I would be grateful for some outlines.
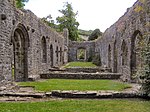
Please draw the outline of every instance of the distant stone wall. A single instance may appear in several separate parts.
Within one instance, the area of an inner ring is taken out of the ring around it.
[[[85,49],[86,54],[85,58],[86,57],[84,61],[87,61],[94,56],[95,52],[95,42],[93,41],[85,41],[81,42],[71,41],[69,42],[68,57],[70,59],[67,59],[71,62],[72,61],[81,61],[77,59],[77,51],[80,49]]]
[[[68,37],[63,37],[68,35],[68,33],[64,32],[64,36],[61,35],[56,32],[48,26],[41,21],[42,20],[36,17],[31,11],[27,10],[19,10],[17,9],[12,5],[10,0],[1,0],[0,3],[0,80],[10,80],[21,81],[26,80],[31,76],[38,75],[41,73],[47,72],[50,67],[56,66],[60,66],[67,62],[67,45],[66,41]],[[14,72],[14,76],[13,77],[12,72]],[[65,57],[64,59],[64,55],[65,53]],[[14,70],[11,69],[14,68]]]

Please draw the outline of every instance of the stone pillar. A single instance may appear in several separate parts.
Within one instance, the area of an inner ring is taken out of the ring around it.
[[[62,54],[64,58],[63,57],[63,62],[64,64],[68,62],[68,52],[69,38],[69,33],[67,28],[66,27],[63,31],[64,41],[64,53]]]
[[[63,30],[63,35],[65,39],[64,40],[64,45],[67,46],[68,46],[69,38],[69,33],[67,28],[66,28],[64,29]]]

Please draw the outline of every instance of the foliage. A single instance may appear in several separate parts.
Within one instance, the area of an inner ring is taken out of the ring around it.
[[[147,45],[143,47],[142,54],[143,59],[144,61],[144,65],[143,66],[144,70],[141,71],[140,77],[142,81],[142,94],[150,97],[150,43],[148,44]]]
[[[88,41],[89,40],[94,40],[98,38],[98,37],[102,35],[102,33],[99,29],[95,29],[89,37]]]
[[[78,49],[77,53],[78,51],[77,58],[77,59],[82,60],[84,60],[85,56],[85,51],[86,53],[85,49]]]
[[[16,2],[16,7],[18,8],[22,8],[26,5],[24,4],[30,0],[15,0]]]
[[[28,86],[34,86],[36,90],[43,91],[61,90],[78,90],[82,91],[95,90],[115,90],[120,91],[130,87],[130,85],[122,83],[123,82],[119,82],[110,80],[79,80],[71,79],[73,80],[69,79],[70,80],[66,79],[49,79],[49,80],[33,82],[22,82],[18,84]]]
[[[85,41],[80,34],[79,37],[77,39],[78,43],[79,42]]]
[[[101,63],[101,59],[100,54],[96,53],[92,60],[93,64],[98,65],[96,66],[101,66],[102,64]]]
[[[58,17],[56,18],[57,22],[58,24],[59,22],[58,26],[60,31],[63,31],[64,28],[67,28],[69,32],[69,39],[73,41],[76,41],[78,37],[78,28],[79,24],[76,20],[77,13],[74,12],[71,4],[67,2],[66,2],[64,6],[64,9],[58,11],[62,14],[62,17]]]
[[[51,15],[46,16],[48,17],[43,17],[42,20],[44,22],[49,26],[52,28],[56,29],[57,31],[57,25],[56,25],[54,20],[53,20]]]
[[[41,101],[39,102],[2,102],[0,104],[0,108],[1,106],[0,112],[149,112],[150,108],[150,101],[131,100],[125,100],[121,99],[117,100],[116,99],[112,100],[91,100],[87,99],[81,100],[76,100],[68,99],[62,100],[58,99],[60,100],[54,100],[42,102]]]
[[[96,65],[91,62],[71,62],[67,64],[63,67],[66,68],[79,67],[83,68],[90,67],[96,67]]]
[[[138,6],[138,4],[134,10],[136,12],[138,12],[143,11],[143,7],[142,6]]]
[[[85,30],[79,29],[79,35],[88,36],[90,36],[93,31],[91,30],[87,31]]]

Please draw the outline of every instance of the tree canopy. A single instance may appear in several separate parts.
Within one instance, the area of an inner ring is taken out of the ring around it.
[[[66,2],[64,6],[64,9],[58,11],[63,14],[62,15],[61,17],[57,17],[56,19],[58,24],[58,27],[60,31],[63,31],[64,28],[67,28],[69,32],[69,39],[73,41],[76,41],[79,36],[78,35],[78,30],[79,22],[76,21],[76,17],[78,13],[76,11],[76,13],[74,12],[71,4],[67,2]]]
[[[102,33],[99,29],[95,29],[91,34],[88,39],[89,40],[94,40],[98,38],[98,37],[102,35]]]
[[[16,6],[18,8],[22,8],[26,5],[24,4],[30,0],[15,0]]]
[[[52,28],[53,28],[57,30],[57,24],[56,26],[55,21],[52,17],[50,13],[47,17],[43,17],[42,20],[44,22],[49,26]]]
[[[142,79],[142,94],[145,96],[149,96],[150,98],[150,43],[147,44],[147,45],[143,47],[142,54],[144,62],[144,64],[142,68],[145,70],[142,70],[140,74],[140,78]]]

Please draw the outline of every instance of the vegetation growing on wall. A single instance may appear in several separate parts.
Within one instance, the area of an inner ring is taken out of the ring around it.
[[[144,48],[142,51],[143,60],[144,60],[143,70],[140,71],[140,78],[142,81],[142,94],[145,96],[149,96],[150,98],[150,43],[148,43]]]
[[[24,4],[30,0],[15,0],[16,6],[18,8],[22,8],[26,5]]]

